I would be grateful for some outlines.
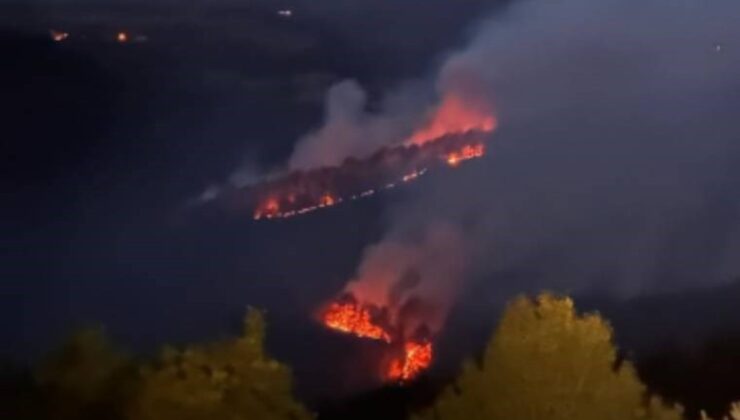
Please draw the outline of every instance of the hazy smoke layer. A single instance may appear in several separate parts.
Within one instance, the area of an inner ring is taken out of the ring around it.
[[[347,80],[335,85],[328,91],[325,108],[325,121],[321,128],[299,140],[289,162],[289,170],[308,169],[325,166],[337,166],[349,156],[360,158],[367,157],[384,146],[403,139],[410,131],[413,118],[408,118],[410,110],[419,108],[417,103],[413,107],[400,96],[410,97],[405,92],[385,102],[383,113],[367,113],[367,95],[355,81]]]
[[[517,2],[505,14],[482,24],[466,50],[452,56],[441,68],[437,87],[442,92],[453,90],[496,105],[501,127],[489,149],[489,158],[446,177],[423,183],[423,191],[392,210],[392,222],[386,239],[368,249],[351,290],[392,290],[377,273],[414,266],[421,270],[417,290],[438,291],[437,300],[454,299],[448,291],[457,287],[462,272],[483,282],[493,296],[543,288],[571,292],[594,288],[623,294],[717,283],[740,274],[740,200],[735,181],[740,173],[740,124],[736,123],[740,100],[740,3],[733,0],[706,2],[663,0],[560,0]],[[428,240],[440,222],[459,239],[465,252],[436,252],[440,245]],[[418,255],[435,255],[421,261]]]
[[[392,317],[391,321],[394,325],[403,324],[409,334],[422,325],[436,332],[442,326],[450,305],[460,290],[460,283],[465,276],[465,269],[468,265],[466,244],[458,228],[444,223],[430,223],[421,231],[407,232],[397,237],[388,237],[385,241],[366,250],[356,278],[348,285],[347,290],[367,303],[389,309]]]

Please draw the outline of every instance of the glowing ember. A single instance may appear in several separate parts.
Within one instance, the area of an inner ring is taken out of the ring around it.
[[[319,206],[331,206],[335,204],[336,202],[335,198],[331,195],[330,194],[326,194],[321,197]]]
[[[404,355],[402,359],[396,359],[391,362],[388,372],[388,379],[396,381],[407,381],[414,378],[420,373],[429,367],[432,361],[433,355],[432,345],[430,342],[420,343],[410,341],[405,343],[404,348]]]
[[[357,304],[352,302],[340,303],[335,302],[330,305],[328,309],[323,315],[322,320],[325,326],[338,331],[354,335],[358,337],[385,341],[391,343],[391,337],[383,328],[373,323],[368,309],[361,307]]]
[[[420,145],[451,134],[460,134],[473,131],[488,132],[494,131],[497,125],[496,118],[489,112],[473,107],[468,104],[461,98],[455,95],[448,95],[436,111],[428,124],[414,133],[405,143]]]
[[[128,34],[125,32],[119,32],[116,36],[116,40],[120,43],[124,43],[128,42],[129,38]]]
[[[415,180],[421,176],[426,172],[426,169],[424,169],[420,171],[414,171],[408,174],[403,176],[402,181],[405,183],[410,182]]]
[[[264,217],[268,218],[279,217],[280,213],[280,206],[278,200],[273,198],[269,198],[255,211],[254,218],[256,221]]]
[[[51,39],[55,42],[62,42],[68,39],[69,37],[69,33],[62,31],[53,30],[53,29],[49,31]]]
[[[447,154],[444,158],[448,165],[452,167],[456,167],[462,162],[464,161],[481,157],[485,154],[485,146],[482,144],[478,144],[474,145],[466,145],[461,149]]]

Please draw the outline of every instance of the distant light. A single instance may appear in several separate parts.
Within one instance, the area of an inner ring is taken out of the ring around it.
[[[283,10],[278,10],[278,15],[285,18],[289,18],[292,17],[293,13],[294,12],[290,9],[281,9]]]
[[[62,31],[58,31],[53,29],[49,30],[49,31],[51,39],[55,42],[62,42],[68,39],[69,37],[69,33]]]
[[[129,38],[128,34],[125,32],[119,32],[116,37],[116,40],[120,43],[124,43],[128,42]]]
[[[717,53],[721,52],[723,48],[722,44],[715,44],[714,49]]]

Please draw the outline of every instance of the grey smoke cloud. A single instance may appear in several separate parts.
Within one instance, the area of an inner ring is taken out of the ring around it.
[[[413,128],[424,116],[428,105],[425,101],[426,97],[417,84],[410,82],[403,87],[384,98],[378,111],[372,112],[368,110],[368,95],[356,81],[345,80],[332,86],[326,95],[323,125],[315,131],[298,140],[287,165],[290,170],[309,169],[326,166],[339,166],[347,157],[364,158],[384,147],[400,142],[410,134]]]
[[[704,2],[588,0],[530,1],[517,2],[508,11],[481,24],[467,48],[451,56],[440,68],[438,89],[460,89],[488,97],[496,106],[501,127],[491,140],[487,158],[447,176],[425,181],[418,192],[389,210],[390,223],[386,238],[371,248],[376,253],[403,238],[413,242],[412,232],[431,230],[441,221],[457,230],[471,254],[465,271],[469,281],[483,281],[493,297],[545,288],[562,292],[605,291],[621,295],[717,284],[740,274],[740,198],[735,187],[740,170],[740,125],[736,122],[740,103],[740,31],[740,3],[730,0]],[[460,256],[443,254],[428,263],[449,266]],[[359,267],[367,272],[370,259],[365,259]],[[422,278],[420,283],[453,280]],[[415,243],[423,249],[427,242],[420,240]]]
[[[307,169],[324,166],[337,166],[346,158],[350,156],[363,157],[377,150],[392,139],[395,131],[391,119],[381,115],[371,115],[365,111],[367,104],[367,94],[355,81],[347,80],[336,84],[330,88],[327,94],[325,108],[325,123],[321,128],[298,141],[289,162],[290,169]]]
[[[462,280],[465,276],[469,253],[466,242],[458,228],[442,221],[428,223],[420,230],[401,232],[394,232],[379,244],[369,247],[365,252],[356,278],[348,284],[347,291],[362,298],[363,302],[390,309],[393,317],[392,322],[398,325],[405,309],[414,306],[414,316],[406,316],[403,320],[408,333],[423,325],[435,332],[441,328],[455,296],[459,293]]]

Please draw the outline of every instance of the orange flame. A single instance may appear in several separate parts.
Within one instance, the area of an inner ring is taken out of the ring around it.
[[[410,341],[405,343],[404,348],[404,354],[403,358],[396,359],[391,362],[388,372],[388,379],[396,381],[407,381],[415,377],[424,370],[428,368],[432,361],[433,355],[432,345],[430,342],[420,343]]]
[[[481,157],[485,154],[485,147],[483,143],[479,144],[471,145],[466,145],[459,150],[448,153],[444,158],[448,165],[452,167],[456,167],[462,162],[464,161]]]
[[[332,206],[336,203],[336,199],[330,194],[327,193],[322,196],[320,200],[320,206]]]
[[[261,219],[263,217],[269,218],[278,217],[280,214],[280,205],[277,199],[273,198],[269,198],[256,209],[254,215],[254,219],[257,220]]]
[[[429,168],[422,168],[402,175],[393,182],[389,182],[377,189],[371,189],[345,196],[332,192],[327,192],[314,196],[301,190],[301,187],[274,188],[257,205],[253,215],[254,220],[267,219],[280,219],[293,217],[340,204],[348,200],[356,200],[370,196],[381,190],[389,190],[395,188],[398,184],[411,182],[426,174]],[[485,152],[485,144],[479,141],[466,144],[458,145],[453,148],[445,147],[436,152],[441,160],[452,168],[459,166],[462,162],[484,156]]]
[[[368,310],[354,303],[339,303],[335,302],[330,305],[328,309],[323,315],[322,322],[329,328],[345,333],[351,334],[359,337],[380,340],[390,343],[391,339],[390,335],[382,328],[372,322],[371,316]]]
[[[334,302],[321,314],[321,321],[326,327],[342,333],[350,334],[356,337],[383,341],[390,344],[400,338],[392,333],[393,329],[387,329],[374,322],[368,308],[352,300],[348,302]],[[384,374],[385,378],[390,381],[405,382],[413,379],[430,366],[433,358],[433,349],[431,341],[405,340],[403,344],[403,355],[392,360]]]
[[[414,133],[405,143],[420,145],[447,135],[466,133],[472,131],[492,132],[497,126],[497,120],[490,112],[474,107],[467,103],[459,96],[452,94],[445,97],[442,103],[436,110],[429,123]]]
[[[415,180],[425,173],[427,169],[445,165],[455,168],[464,161],[484,156],[486,134],[496,129],[497,121],[488,106],[466,101],[461,95],[451,94],[444,98],[426,125],[420,128],[402,144],[382,148],[370,157],[363,159],[348,159],[340,166],[293,172],[255,187],[257,202],[253,215],[255,219],[282,219],[301,215],[337,205],[346,201],[361,199]]]

